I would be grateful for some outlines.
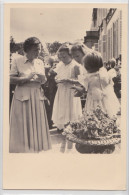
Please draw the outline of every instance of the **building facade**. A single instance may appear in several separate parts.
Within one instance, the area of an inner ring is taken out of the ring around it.
[[[101,9],[95,8],[93,9],[92,18],[92,23],[90,32],[97,32],[98,34],[98,39],[94,44],[94,46],[92,43],[92,48],[94,48],[94,50],[98,51],[102,54],[103,60],[103,61],[108,62],[111,58],[115,58],[117,60],[121,60],[121,50],[122,44],[121,46],[122,38],[122,11],[118,9],[107,9],[99,8]],[[88,47],[88,45],[85,40],[88,38],[84,37],[84,42]]]

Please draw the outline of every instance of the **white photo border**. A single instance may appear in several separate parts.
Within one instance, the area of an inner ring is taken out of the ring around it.
[[[4,16],[4,4],[7,3],[49,3],[47,2],[54,3],[82,3],[98,3],[98,1],[96,0],[84,0],[80,2],[76,0],[72,1],[61,1],[57,0],[56,2],[54,1],[49,1],[51,0],[45,1],[41,0],[35,1],[33,0],[29,1],[23,0],[19,1],[15,0],[16,1],[6,0],[1,0],[0,5],[0,194],[3,195],[12,195],[10,194],[16,195],[20,194],[25,195],[32,194],[30,195],[45,194],[80,194],[95,195],[93,194],[100,195],[106,195],[110,194],[115,195],[124,195],[129,194],[129,184],[128,186],[129,180],[129,131],[128,133],[129,127],[129,121],[127,120],[127,190],[125,191],[87,191],[89,190],[83,191],[77,191],[79,190],[74,191],[70,190],[71,191],[65,190],[3,190],[2,187],[2,165],[3,155],[2,151],[3,139],[3,132],[2,134],[3,128],[3,74],[4,54],[3,50],[4,46],[3,39],[4,41],[4,36],[3,32],[4,26],[3,20]],[[99,3],[128,3],[128,2],[128,0],[108,0],[104,1],[100,0]],[[127,95],[128,101],[129,99],[129,79],[128,81],[128,91]],[[128,119],[129,115],[129,100],[128,102],[128,107],[127,111],[128,111],[127,115],[127,119]],[[128,56],[128,79],[129,77],[129,54]],[[129,37],[128,39],[128,55],[129,53]],[[129,22],[128,24],[128,38],[129,36]],[[128,8],[129,8],[129,4],[128,4]],[[128,14],[128,18],[129,20],[129,16]]]

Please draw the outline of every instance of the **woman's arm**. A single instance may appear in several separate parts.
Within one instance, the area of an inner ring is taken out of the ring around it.
[[[28,80],[24,77],[22,77],[10,76],[10,84],[17,84],[15,85],[20,84],[22,84],[26,82]]]
[[[66,82],[68,82],[72,84],[80,84],[78,80],[76,79],[67,79]]]
[[[10,72],[10,84],[17,84],[15,85],[20,84],[22,84],[32,79],[35,74],[34,70],[33,72],[32,72],[28,75],[23,77],[22,75],[20,78],[19,73],[19,71],[17,65],[18,61],[17,63],[17,59],[14,59],[12,63],[11,69]]]
[[[61,80],[55,79],[56,83],[68,83],[73,84],[80,85],[80,84],[78,80],[70,79],[63,79]]]
[[[10,83],[13,84],[22,84],[29,81],[34,77],[35,73],[36,72],[33,72],[28,75],[24,77],[21,77],[10,75]]]

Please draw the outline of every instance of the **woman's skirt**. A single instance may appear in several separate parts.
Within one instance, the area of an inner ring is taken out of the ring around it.
[[[51,149],[51,144],[48,125],[47,118],[44,101],[44,95],[39,83],[29,83],[25,85],[17,86],[14,95],[11,108],[10,119],[10,135],[9,152],[12,153],[37,152],[39,152],[39,151]]]

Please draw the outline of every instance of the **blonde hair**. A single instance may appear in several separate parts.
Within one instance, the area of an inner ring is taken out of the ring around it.
[[[73,44],[71,48],[71,53],[76,52],[74,51],[79,51],[85,55],[86,55],[86,53],[91,51],[92,50],[88,48],[85,44],[78,42],[77,42]]]

